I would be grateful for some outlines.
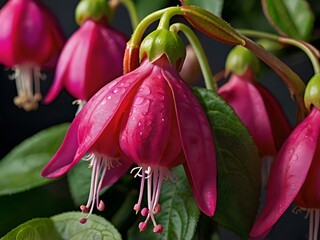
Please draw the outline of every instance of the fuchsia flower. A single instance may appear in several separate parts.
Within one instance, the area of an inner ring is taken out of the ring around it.
[[[264,87],[257,83],[252,70],[248,69],[243,75],[239,76],[233,73],[227,83],[221,86],[218,90],[219,95],[227,101],[233,108],[242,121],[247,126],[255,141],[259,150],[260,156],[275,156],[277,152],[280,148],[283,142],[290,133],[291,129],[290,125],[279,104],[272,94]]]
[[[256,81],[255,73],[259,66],[258,59],[248,50],[241,46],[236,46],[230,53],[227,59],[226,65],[227,71],[232,71],[231,75],[228,81],[218,89],[218,93],[231,106],[248,129],[256,144],[262,161],[262,186],[266,185],[274,156],[276,155],[282,144],[291,131],[291,127],[280,105],[274,96],[265,88]]]
[[[93,171],[93,192],[87,205],[81,207],[83,211],[87,211],[91,204],[94,204],[94,198],[98,199],[100,189],[120,178],[132,164],[138,164],[136,176],[141,176],[141,185],[139,199],[134,208],[137,212],[141,209],[142,216],[146,216],[146,220],[138,225],[141,231],[147,228],[148,220],[152,220],[154,227],[154,232],[162,233],[162,226],[156,222],[154,215],[162,209],[158,202],[162,183],[164,179],[171,179],[175,176],[169,170],[178,165],[183,164],[199,208],[206,214],[210,216],[214,215],[216,204],[216,161],[213,140],[209,123],[199,103],[191,91],[182,80],[177,71],[169,62],[165,55],[151,63],[149,60],[144,60],[140,67],[114,80],[105,86],[94,95],[75,118],[60,148],[53,158],[43,170],[42,175],[48,177],[58,177],[65,173],[85,155],[89,154]],[[140,209],[145,181],[147,181],[148,189],[148,204],[147,208]],[[104,172],[99,181],[99,170]],[[80,221],[85,222],[86,218]]]
[[[45,103],[50,103],[59,93],[64,86],[70,94],[82,102],[86,102],[103,86],[115,78],[120,76],[123,70],[122,66],[124,51],[126,46],[127,38],[121,33],[109,26],[107,26],[101,21],[95,21],[88,18],[70,38],[67,42],[61,53],[57,66],[53,85],[44,100]]]
[[[23,108],[28,111],[38,108],[38,103],[41,99],[40,86],[40,81],[43,77],[40,71],[42,67],[53,68],[55,65],[64,43],[64,36],[54,17],[44,5],[38,0],[9,0],[6,4],[0,11],[0,21],[1,25],[0,38],[0,63],[12,68],[15,72],[10,78],[16,80],[16,84],[18,96],[14,100],[16,105]]]
[[[293,131],[281,148],[276,158],[272,167],[268,184],[267,189],[266,201],[263,209],[250,232],[250,236],[255,239],[264,239],[267,235],[274,225],[291,204],[294,201],[301,209],[310,211],[310,226],[309,239],[317,239],[317,234],[319,226],[320,207],[319,174],[320,160],[319,155],[320,151],[319,147],[320,133],[320,112],[317,107],[313,107],[310,113]]]

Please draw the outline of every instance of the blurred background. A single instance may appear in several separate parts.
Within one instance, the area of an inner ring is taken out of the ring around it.
[[[72,103],[74,99],[64,90],[60,94],[50,105],[41,104],[37,111],[26,112],[22,109],[17,108],[13,103],[13,99],[16,94],[15,82],[8,79],[9,70],[0,65],[0,128],[2,140],[0,146],[0,159],[10,152],[10,150],[25,139],[42,130],[59,123],[71,122],[77,109]],[[19,224],[34,217],[49,216],[69,210],[78,210],[68,193],[68,187],[64,181],[60,181],[28,191],[8,196],[0,196],[0,237]],[[259,1],[253,0],[225,0],[221,16],[234,27],[253,29],[270,32],[274,31],[264,17]],[[259,79],[278,99],[290,121],[294,125],[296,106],[294,101],[290,98],[288,90],[280,78],[261,62],[262,68]],[[305,239],[307,231],[307,223],[303,214],[297,215],[288,212],[281,220],[270,235],[269,239]],[[74,11],[78,1],[74,0],[57,0],[53,1],[43,0],[44,4],[50,8],[56,16],[66,36],[68,37],[79,27],[75,22]],[[224,65],[227,54],[232,47],[207,37],[200,32],[196,32],[206,52],[213,73],[218,73],[224,70]],[[313,74],[312,67],[307,57],[297,49],[289,47],[282,51],[278,56],[286,63],[306,82]],[[130,36],[132,32],[130,20],[126,9],[120,6],[112,23],[114,27]],[[54,72],[45,71],[47,79],[41,82],[41,92],[45,96],[53,80]],[[316,25],[319,26],[319,12],[320,4],[318,0],[309,1],[317,15]],[[231,233],[224,230],[224,239],[238,239]],[[172,1],[162,6],[177,5],[179,1]],[[319,48],[319,39],[313,39],[313,44]],[[7,2],[0,0],[0,8]],[[196,84],[203,85],[201,77]],[[293,224],[286,224],[290,220]],[[49,206],[55,206],[51,210]],[[163,0],[152,0],[161,2]]]

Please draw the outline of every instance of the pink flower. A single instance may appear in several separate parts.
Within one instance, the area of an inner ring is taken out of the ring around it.
[[[292,129],[279,104],[272,94],[265,88],[256,82],[253,72],[249,68],[243,75],[239,76],[233,73],[227,83],[221,86],[218,91],[221,97],[225,99],[233,108],[242,121],[248,128],[256,143],[261,156],[274,156],[277,152]]]
[[[61,30],[55,18],[41,2],[37,0],[9,0],[0,12],[0,21],[1,25],[0,38],[0,62],[7,67],[10,67],[16,72],[10,77],[16,81],[18,96],[14,101],[17,106],[22,107],[26,110],[32,110],[38,108],[38,103],[41,99],[40,86],[40,81],[43,77],[40,71],[41,67],[46,67],[53,68],[55,65],[65,40]]]
[[[223,99],[232,106],[234,110],[242,121],[247,127],[253,138],[257,146],[260,155],[262,159],[262,181],[264,186],[266,184],[273,159],[288,135],[291,133],[291,127],[284,113],[275,97],[264,87],[257,83],[252,70],[249,67],[243,75],[239,76],[232,72],[230,79],[218,89],[218,92]]]
[[[317,235],[319,222],[320,197],[319,190],[319,171],[320,163],[319,155],[320,123],[320,111],[315,106],[310,113],[293,131],[284,143],[277,156],[272,167],[269,180],[267,187],[267,192],[265,204],[253,227],[250,232],[250,236],[254,239],[264,239],[267,235],[274,225],[291,204],[294,201],[301,209],[309,211],[310,215],[310,226],[309,239],[317,239]]]
[[[89,19],[84,22],[80,27],[70,38],[63,49],[57,65],[54,82],[49,92],[45,98],[45,103],[50,103],[59,93],[64,86],[70,94],[81,101],[87,101],[102,87],[113,79],[122,75],[123,67],[123,57],[127,39],[123,34],[110,27],[100,22],[96,22]]]
[[[103,183],[96,192],[107,183],[116,181],[127,169],[130,164],[138,164],[136,176],[141,176],[141,185],[139,199],[134,208],[137,212],[141,209],[141,213],[147,219],[139,225],[141,231],[146,229],[150,218],[154,225],[154,232],[161,233],[162,225],[156,223],[154,215],[162,209],[158,202],[162,183],[165,178],[174,179],[174,174],[169,170],[177,165],[183,164],[195,197],[200,209],[206,214],[210,216],[214,215],[216,204],[216,163],[213,139],[209,123],[199,103],[191,91],[185,84],[174,67],[169,64],[167,57],[163,56],[152,63],[145,59],[140,67],[112,81],[97,92],[88,102],[73,121],[62,145],[56,154],[42,172],[43,176],[52,177],[58,177],[67,171],[86,154],[90,154],[93,166],[97,160],[101,169],[107,169],[102,181]],[[141,208],[141,204],[145,180],[148,186],[148,208]],[[88,210],[88,205],[82,208]],[[92,178],[97,180],[97,175]]]

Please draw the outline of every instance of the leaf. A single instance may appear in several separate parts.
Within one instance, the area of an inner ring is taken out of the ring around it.
[[[14,229],[4,236],[1,240],[63,240],[85,240],[90,239],[101,240],[105,239],[112,240],[122,240],[121,236],[116,228],[109,222],[103,218],[94,214],[92,214],[86,224],[80,224],[79,219],[83,217],[83,214],[78,212],[67,212],[48,218],[38,218],[30,220],[20,225]]]
[[[262,0],[262,4],[264,13],[271,25],[277,30],[279,34],[290,37],[302,40],[309,40],[310,36],[313,29],[315,19],[314,15],[309,6],[308,2],[304,0]]]
[[[134,0],[135,5],[138,15],[139,19],[141,20],[149,14],[155,11],[163,8],[167,6],[168,6],[169,2],[168,0],[152,0],[154,1],[146,0]]]
[[[149,228],[145,231],[139,233],[138,223],[144,220],[140,218],[129,231],[129,240],[150,239],[164,240],[169,239],[183,239],[185,240],[192,239],[196,228],[200,212],[193,197],[192,191],[183,169],[180,165],[173,170],[178,176],[178,182],[173,182],[169,180],[163,182],[159,203],[161,204],[161,212],[156,215],[156,222],[163,225],[163,232],[160,234],[153,233],[152,222],[149,223]]]
[[[195,0],[180,0],[181,4],[183,5],[196,6],[211,12],[212,13],[220,17],[222,12],[224,0],[201,0],[203,1]]]
[[[84,161],[79,161],[68,173],[68,182],[71,195],[73,200],[76,205],[81,205],[86,203],[89,195],[91,183],[91,177],[92,169],[88,167],[88,162]],[[102,195],[110,186],[103,188],[100,192]]]
[[[55,227],[61,236],[62,239],[69,240],[82,240],[93,239],[98,240],[102,239],[115,240],[122,240],[121,236],[117,229],[109,222],[103,218],[99,216],[92,214],[88,220],[85,224],[81,224],[79,221],[80,218],[84,217],[84,214],[79,212],[67,212],[51,217]]]
[[[42,239],[51,240],[60,240],[61,238],[59,234],[55,228],[53,223],[51,219],[47,218],[36,218],[31,220],[30,220],[20,225],[12,230],[3,237],[2,236],[1,240],[44,240]]]
[[[27,139],[18,145],[7,155],[0,161],[0,195],[17,193],[23,191],[46,184],[53,181],[52,179],[46,179],[41,176],[41,171],[57,150],[61,143],[69,125],[68,123],[62,123],[64,124],[57,125],[41,131]]]
[[[224,227],[233,231],[244,239],[248,239],[248,234],[257,213],[260,195],[261,169],[260,160],[256,146],[247,129],[240,120],[231,107],[214,92],[203,88],[194,88],[194,92],[204,109],[210,122],[214,136],[218,167],[218,203],[216,212],[213,218],[216,222]]]

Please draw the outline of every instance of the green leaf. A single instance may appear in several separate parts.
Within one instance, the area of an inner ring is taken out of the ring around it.
[[[277,30],[279,34],[290,37],[302,40],[307,40],[309,39],[313,29],[315,18],[313,13],[307,1],[303,0],[262,0],[262,4],[264,13],[271,25]]]
[[[41,177],[41,173],[42,169],[52,157],[59,147],[69,126],[68,122],[63,124],[60,124],[41,131],[40,132],[25,140],[14,148],[13,150],[0,161],[0,195],[17,193],[23,191],[46,184],[54,180]]]
[[[85,224],[81,224],[79,221],[80,218],[84,217],[84,214],[79,212],[67,212],[51,217],[55,227],[63,239],[68,240],[82,240],[93,239],[98,240],[102,239],[115,240],[122,240],[121,236],[117,229],[109,222],[103,218],[99,216],[92,214],[88,220]]]
[[[91,177],[92,169],[88,167],[88,162],[86,161],[79,161],[68,173],[68,182],[71,195],[73,200],[76,205],[81,205],[86,203],[89,195],[91,182]],[[104,188],[99,192],[102,194],[111,186],[107,186],[109,187]]]
[[[129,230],[129,240],[150,239],[164,240],[169,239],[185,239],[183,240],[193,239],[194,234],[197,224],[200,212],[194,199],[191,188],[189,185],[187,178],[182,167],[180,166],[173,170],[178,177],[178,182],[173,182],[169,180],[163,182],[162,188],[159,201],[161,205],[161,212],[155,216],[158,224],[162,224],[163,228],[163,232],[160,234],[153,233],[153,227],[151,221],[149,224],[149,228],[145,231],[139,233],[138,223],[145,220],[143,218],[139,219],[135,225]]]
[[[44,240],[42,239],[51,240],[60,240],[61,238],[59,234],[55,228],[52,220],[48,218],[37,218],[30,220],[20,225],[12,230],[3,237],[2,236],[1,240]]]
[[[180,0],[181,4],[183,5],[196,6],[204,9],[220,17],[222,12],[224,1],[225,0],[200,0],[202,1],[196,0]]]
[[[235,232],[244,239],[248,239],[248,234],[255,218],[258,209],[261,186],[261,165],[258,151],[254,142],[246,127],[243,124],[230,106],[214,92],[206,89],[198,88],[194,88],[194,93],[200,102],[206,113],[211,125],[215,142],[215,147],[217,156],[218,170],[218,203],[216,212],[213,218],[220,225]]]
[[[168,6],[169,2],[169,0],[151,0],[153,1],[147,0],[134,0],[139,19],[141,20],[149,14],[155,11],[163,8]]]
[[[80,224],[79,219],[85,216],[84,214],[77,212],[67,212],[48,218],[38,218],[30,220],[20,225],[4,236],[1,240],[74,240],[85,240],[90,239],[101,240],[105,239],[112,240],[122,240],[121,236],[116,228],[109,222],[103,218],[94,214],[92,214],[86,224]]]

